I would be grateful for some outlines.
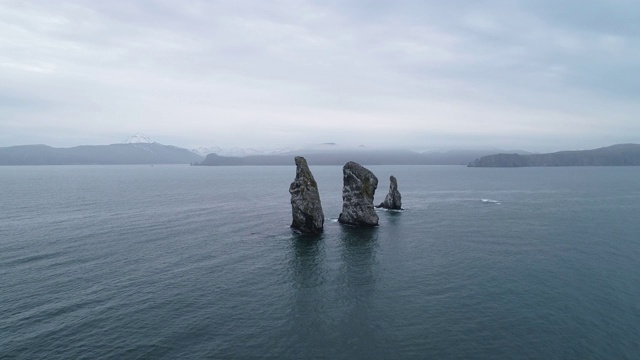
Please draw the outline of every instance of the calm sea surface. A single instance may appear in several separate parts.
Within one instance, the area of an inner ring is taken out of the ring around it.
[[[381,202],[387,191],[389,174],[398,177],[405,212],[379,212],[380,226],[374,229],[349,228],[335,222],[341,210],[341,166],[311,166],[320,188],[326,218],[325,233],[319,237],[297,236],[288,228],[291,219],[288,187],[295,175],[295,167],[84,166],[34,167],[0,167],[0,359],[161,359],[304,358],[565,359],[640,359],[640,167],[490,169],[437,166],[369,166],[380,180],[375,202]]]

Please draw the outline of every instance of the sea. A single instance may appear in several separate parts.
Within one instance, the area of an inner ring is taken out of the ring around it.
[[[292,232],[289,186],[295,176],[295,166],[248,167],[134,166],[76,166],[0,167],[0,359],[640,359],[640,167],[470,168],[459,166],[368,166],[380,179],[375,202],[381,202],[388,190],[390,174],[398,178],[404,211],[377,211],[381,221],[377,228],[354,228],[336,222],[341,210],[342,167],[310,165],[318,185],[326,219],[324,233],[316,237]]]

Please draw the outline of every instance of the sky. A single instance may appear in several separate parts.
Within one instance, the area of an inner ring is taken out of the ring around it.
[[[226,0],[84,0],[80,1],[0,0],[0,147],[34,143],[61,146],[116,143],[135,133],[144,133],[157,142],[185,147],[205,146],[271,148],[330,142],[341,144],[420,149],[496,148],[544,151],[584,149],[640,140],[640,2],[634,0],[437,1],[433,0],[276,0],[270,1]]]

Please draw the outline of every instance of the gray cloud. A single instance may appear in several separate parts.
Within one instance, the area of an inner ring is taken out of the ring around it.
[[[640,132],[640,107],[635,100],[640,92],[639,5],[629,1],[522,1],[452,2],[420,1],[194,1],[72,1],[62,3],[32,0],[0,2],[0,122],[0,145],[41,142],[57,145],[75,145],[80,142],[115,142],[130,133],[145,132],[156,140],[180,145],[277,146],[330,141],[385,146],[401,145],[419,148],[484,146],[523,147],[535,150],[589,147],[638,139],[628,135]]]

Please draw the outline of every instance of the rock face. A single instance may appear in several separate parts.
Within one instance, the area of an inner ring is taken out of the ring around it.
[[[361,226],[377,226],[379,218],[375,212],[373,204],[374,195],[378,184],[378,179],[372,172],[357,163],[350,161],[343,166],[343,205],[342,212],[339,217],[339,223]]]
[[[392,175],[390,178],[390,185],[389,192],[386,196],[384,201],[380,205],[376,206],[379,208],[383,208],[397,210],[402,210],[401,198],[401,194],[398,190],[397,179]]]
[[[292,214],[293,220],[291,227],[303,233],[320,233],[323,231],[324,217],[316,181],[309,169],[306,160],[302,157],[295,157],[296,171],[296,175],[295,180],[291,183],[289,191],[291,195]]]

